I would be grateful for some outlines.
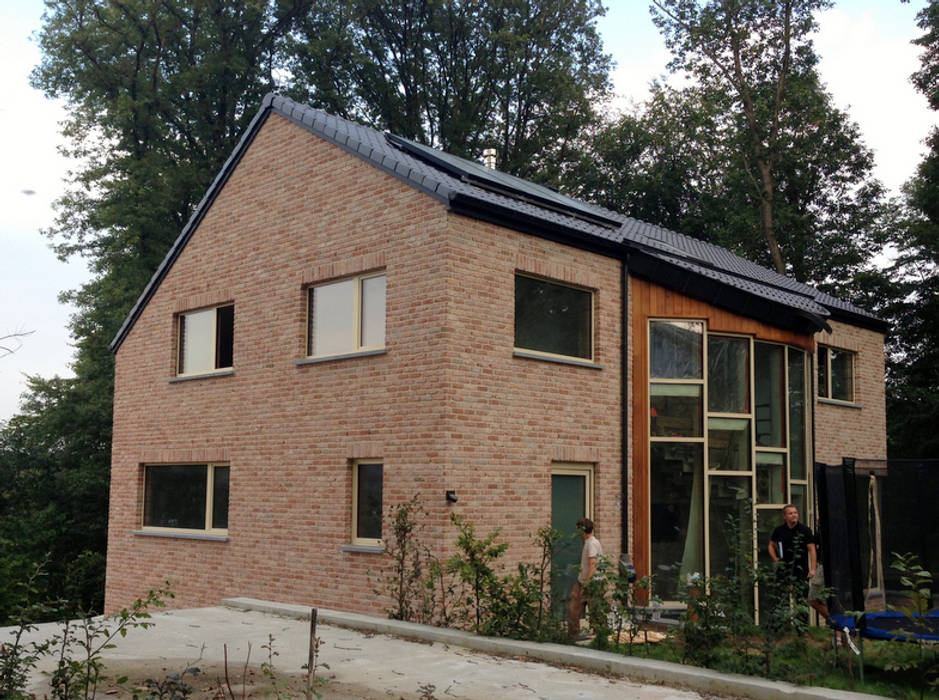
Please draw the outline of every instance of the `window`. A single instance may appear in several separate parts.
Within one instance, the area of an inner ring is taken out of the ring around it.
[[[385,347],[386,275],[382,273],[362,276],[314,286],[309,289],[308,306],[308,337],[307,352],[308,356],[338,355],[383,348]]]
[[[145,467],[145,480],[143,526],[149,528],[214,532],[224,534],[228,526],[229,488],[229,465],[196,464],[192,465],[153,465]]]
[[[820,397],[841,401],[850,402],[855,401],[854,390],[854,352],[823,346],[818,347],[818,392]]]
[[[744,567],[745,562],[731,555],[738,550],[761,556],[765,537],[754,540],[752,523],[777,525],[780,505],[805,499],[810,490],[808,463],[810,414],[806,399],[809,383],[807,355],[803,350],[741,334],[709,332],[706,321],[689,319],[649,319],[648,324],[649,497],[649,544],[651,571],[656,574],[656,594],[665,601],[678,601],[689,576],[699,573],[713,576]],[[746,602],[753,611],[756,599]]]
[[[381,546],[382,532],[383,464],[373,462],[356,462],[353,467],[353,544],[370,546]]]
[[[515,278],[515,348],[550,355],[593,360],[593,296],[590,291],[519,274]]]
[[[178,315],[179,333],[177,373],[183,375],[204,373],[233,367],[233,337],[234,309],[233,305],[228,305]]]

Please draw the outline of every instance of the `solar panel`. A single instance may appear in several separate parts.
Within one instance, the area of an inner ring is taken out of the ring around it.
[[[617,229],[621,227],[622,221],[609,212],[600,208],[564,195],[549,188],[497,170],[486,167],[480,163],[474,162],[392,134],[386,134],[387,141],[396,147],[410,154],[434,165],[467,183],[524,201],[531,201],[558,211],[605,226]]]

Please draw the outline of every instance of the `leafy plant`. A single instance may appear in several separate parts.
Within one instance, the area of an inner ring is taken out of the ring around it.
[[[476,536],[474,524],[465,521],[455,513],[451,513],[451,521],[460,529],[456,544],[458,551],[447,560],[447,570],[457,575],[466,588],[461,596],[461,602],[474,620],[473,629],[477,632],[481,631],[487,604],[487,597],[497,580],[497,576],[492,566],[496,560],[503,556],[508,547],[507,543],[494,543],[500,532],[499,528],[482,538]]]
[[[0,697],[10,700],[18,700],[31,697],[24,692],[30,673],[38,661],[47,651],[48,643],[24,642],[24,636],[36,629],[31,621],[45,618],[54,607],[34,600],[41,592],[40,579],[44,576],[48,555],[33,569],[26,580],[16,584],[16,595],[21,601],[14,614],[13,621],[13,628],[10,633],[12,641],[8,643],[0,643]]]
[[[554,596],[550,586],[552,558],[561,533],[549,526],[539,529],[535,539],[542,553],[538,563],[518,563],[517,573],[504,576],[491,582],[488,592],[488,602],[485,619],[482,630],[483,634],[541,641],[560,641],[564,636],[561,625],[562,621],[555,611],[553,600]]]
[[[149,608],[165,606],[164,599],[173,597],[168,581],[165,588],[150,590],[145,598],[136,600],[130,608],[125,608],[113,617],[99,617],[83,616],[77,621],[64,621],[61,634],[51,637],[50,648],[57,649],[58,663],[51,679],[51,695],[54,700],[88,700],[94,697],[104,668],[102,657],[104,651],[115,647],[117,637],[125,637],[129,629],[138,628],[146,629],[151,626]]]
[[[384,551],[392,561],[390,578],[386,579],[386,591],[395,603],[386,611],[391,619],[411,621],[427,606],[416,603],[425,597],[425,579],[423,551],[419,538],[423,526],[415,516],[426,515],[426,511],[422,507],[419,496],[415,495],[409,501],[393,506],[387,519],[391,536],[384,540]]]
[[[928,649],[925,641],[915,631],[920,630],[925,631],[921,618],[931,609],[933,578],[931,572],[923,568],[919,562],[917,555],[910,553],[901,554],[894,552],[894,560],[890,566],[898,572],[906,594],[906,603],[898,606],[891,605],[890,609],[903,614],[912,631],[897,630],[895,634],[898,639],[917,642],[919,649],[919,658],[900,660],[887,665],[887,670],[905,671],[909,670],[916,671],[919,678],[919,695],[922,700],[926,687],[939,688],[939,660],[934,646]]]

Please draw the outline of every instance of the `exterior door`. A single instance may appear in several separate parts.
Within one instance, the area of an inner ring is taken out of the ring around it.
[[[557,545],[552,562],[552,589],[555,600],[560,604],[566,604],[570,592],[577,578],[582,546],[582,540],[576,527],[576,523],[581,517],[592,517],[593,487],[593,465],[563,464],[554,464],[552,471],[552,528],[561,532],[561,537]]]

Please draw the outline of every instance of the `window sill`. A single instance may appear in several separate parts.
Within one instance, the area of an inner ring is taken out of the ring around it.
[[[339,360],[380,355],[387,354],[387,348],[381,348],[379,349],[367,350],[317,357],[309,357],[297,360],[293,363],[298,367],[307,365],[324,363]]]
[[[133,530],[132,534],[136,536],[153,537],[180,539],[187,539],[222,542],[227,542],[230,538],[226,535],[218,535],[207,533],[185,532],[172,532],[148,530]]]
[[[821,404],[857,409],[859,410],[863,408],[863,406],[857,403],[826,398],[818,397],[817,402]]]
[[[234,369],[232,368],[190,375],[185,375],[173,377],[167,379],[167,383],[174,383],[218,377],[234,375]]]
[[[358,545],[340,545],[340,551],[345,552],[356,552],[363,553],[380,554],[384,553],[384,547],[380,546]]]
[[[551,362],[555,363],[582,367],[599,370],[604,369],[604,365],[592,361],[548,355],[530,351],[518,350],[513,350],[513,357]]]

